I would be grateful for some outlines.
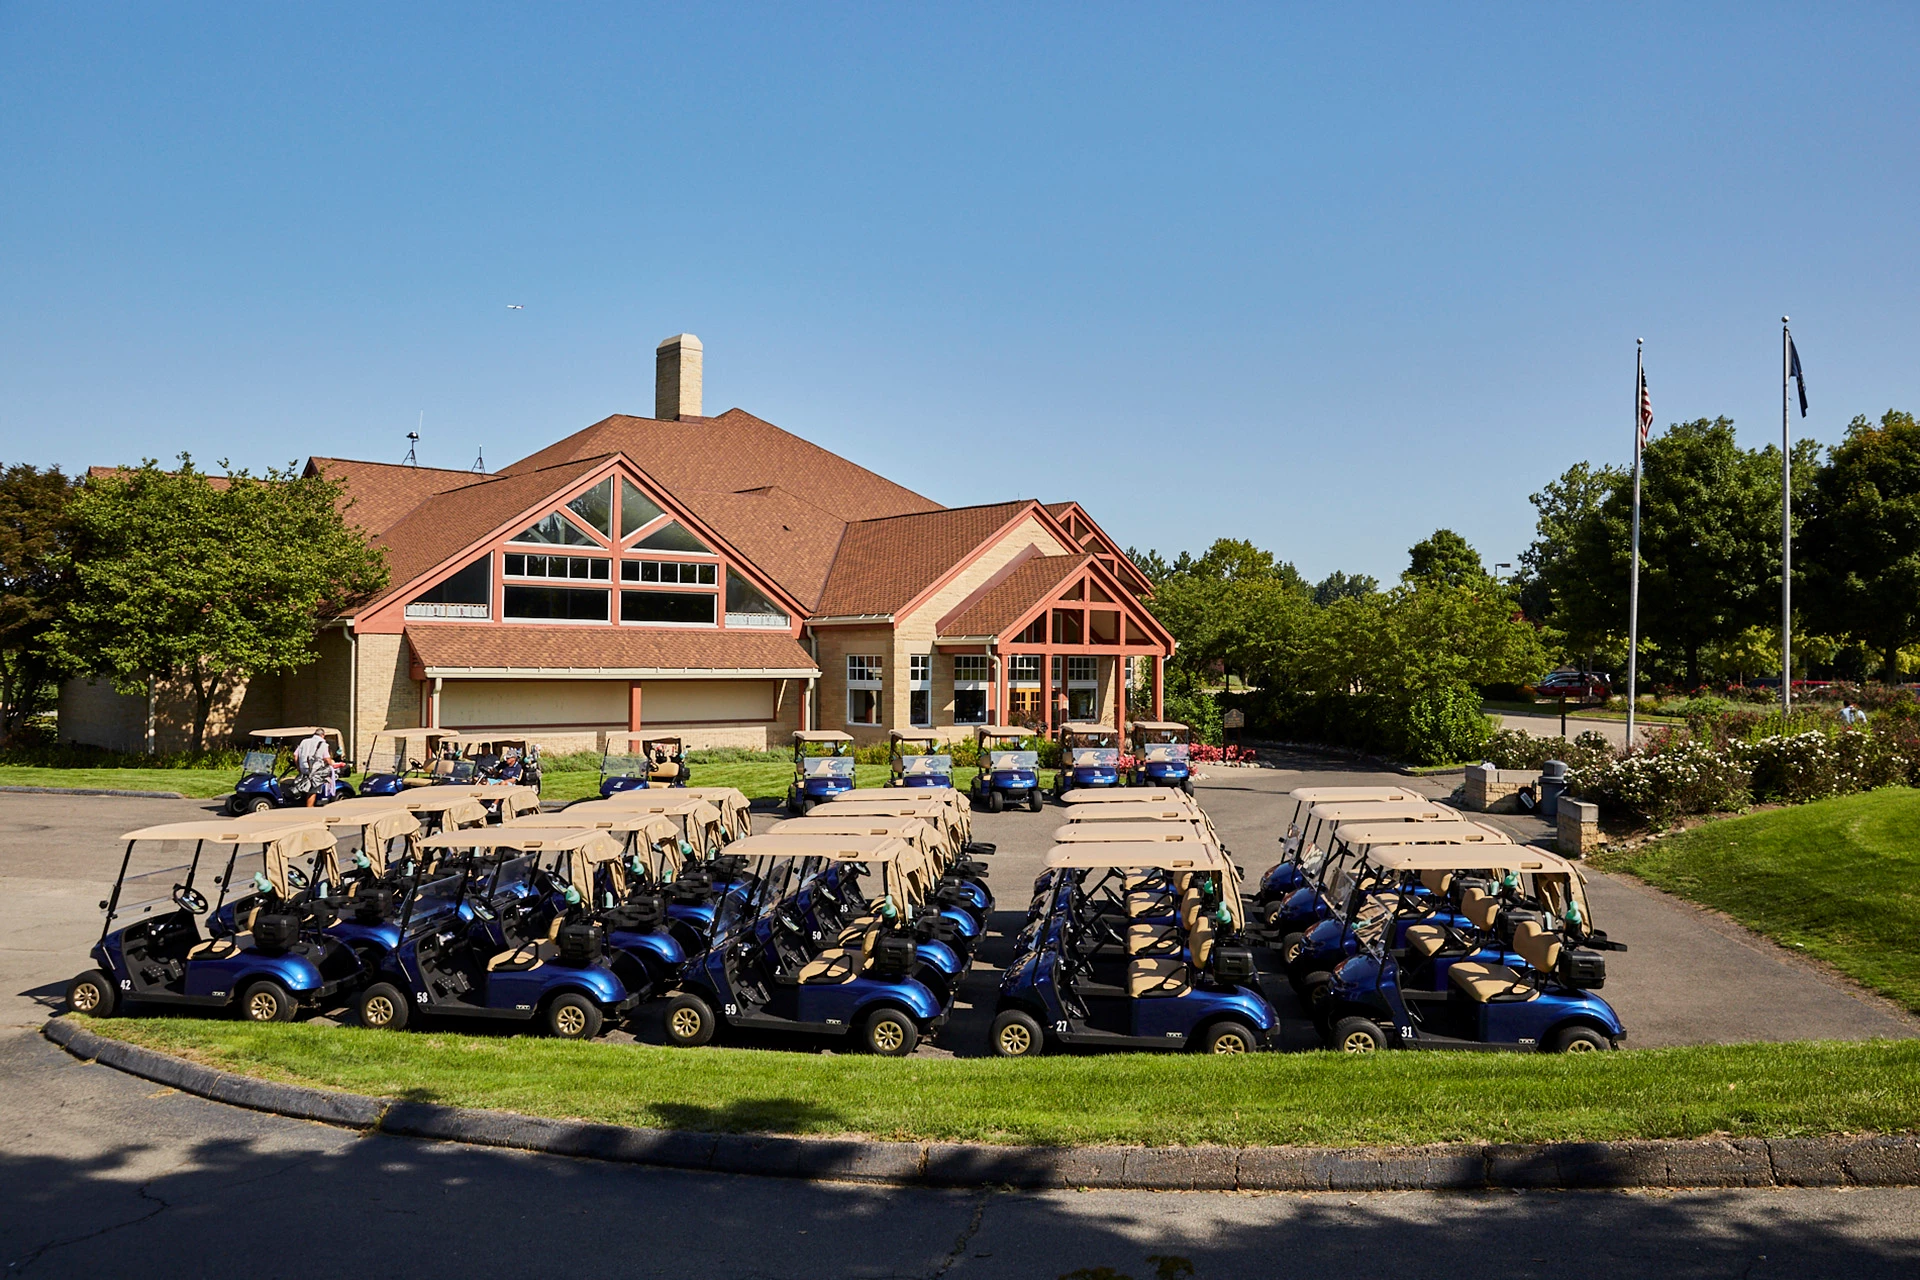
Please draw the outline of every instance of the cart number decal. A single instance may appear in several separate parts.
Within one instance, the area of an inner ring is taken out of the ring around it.
[[[416,1001],[424,1006],[428,1001],[428,993],[425,991],[418,991],[416,994]]]
[[[1064,1020],[1054,1022],[1054,1030],[1058,1033],[1066,1033],[1068,1029],[1068,1022]]]
[[[735,1016],[738,1012],[737,1004],[729,1003],[723,1006],[724,1014],[728,1016]]]
[[[121,990],[131,990],[131,981],[127,979],[120,980],[118,985]]]

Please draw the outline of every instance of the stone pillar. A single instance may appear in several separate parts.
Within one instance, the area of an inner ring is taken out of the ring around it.
[[[1576,800],[1563,796],[1559,802],[1557,826],[1557,850],[1564,855],[1573,858],[1581,858],[1598,848],[1600,841],[1599,811],[1597,803]]]

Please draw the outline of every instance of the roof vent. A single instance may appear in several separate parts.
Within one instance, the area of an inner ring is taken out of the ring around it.
[[[656,356],[656,419],[669,420],[702,416],[703,347],[699,339],[693,334],[678,334],[662,341],[658,346]]]

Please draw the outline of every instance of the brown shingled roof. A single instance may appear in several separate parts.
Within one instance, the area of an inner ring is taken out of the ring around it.
[[[942,510],[853,523],[847,526],[815,612],[823,616],[886,615],[908,604],[1032,503],[1024,501]]]
[[[1089,558],[1085,553],[1053,556],[1035,556],[1018,565],[1008,576],[964,602],[937,625],[938,635],[967,636],[997,636],[1035,605],[1048,596],[1063,580],[1088,562]]]
[[[429,670],[535,671],[539,670],[703,672],[710,671],[790,671],[811,674],[818,672],[808,651],[788,633],[751,630],[687,631],[629,627],[514,625],[429,625],[406,627],[405,635],[418,663]]]
[[[820,596],[846,523],[781,486],[775,486],[738,493],[685,490],[672,491],[672,497],[700,520],[719,533],[753,565],[810,609]]]
[[[309,458],[307,470],[344,483],[352,504],[347,513],[349,521],[361,527],[369,536],[378,537],[426,499],[440,493],[488,481],[491,477],[473,472],[318,457]]]
[[[567,461],[622,452],[676,496],[684,491],[737,492],[779,486],[843,520],[861,520],[940,509],[939,504],[738,408],[716,417],[667,421],[616,414],[506,468],[508,474]]]

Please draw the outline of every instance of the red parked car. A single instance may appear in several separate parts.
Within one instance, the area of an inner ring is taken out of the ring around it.
[[[1586,702],[1604,702],[1611,694],[1610,681],[1605,673],[1589,672],[1573,669],[1561,669],[1549,673],[1533,685],[1531,690],[1534,696],[1542,698],[1565,698]]]

